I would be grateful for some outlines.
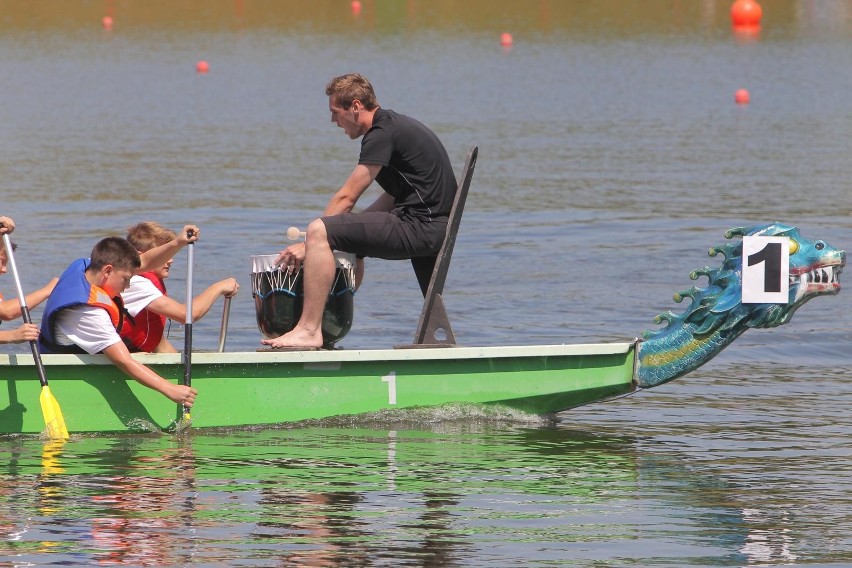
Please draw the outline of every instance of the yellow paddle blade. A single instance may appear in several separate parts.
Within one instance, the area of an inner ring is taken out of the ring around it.
[[[69,439],[69,434],[62,413],[57,400],[53,396],[46,384],[42,389],[40,396],[40,402],[45,422],[48,435],[50,439]]]
[[[46,475],[62,474],[65,470],[60,459],[66,440],[53,439],[45,442],[43,446],[42,457],[42,473]]]

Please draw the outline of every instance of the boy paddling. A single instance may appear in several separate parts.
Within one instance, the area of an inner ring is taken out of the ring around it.
[[[37,340],[39,332],[38,327],[31,323],[24,323],[18,328],[11,330],[0,330],[0,343],[19,343]],[[0,321],[10,321],[23,317],[20,302],[16,299],[5,300],[0,294]],[[30,308],[37,306],[47,299],[58,279],[54,277],[47,285],[38,290],[26,295],[26,305]],[[16,224],[10,217],[0,216],[0,235],[13,232]],[[0,244],[0,275],[6,274],[9,260],[5,248]],[[16,250],[16,245],[12,242],[12,249]]]
[[[120,293],[127,288],[135,272],[164,264],[179,249],[198,238],[200,231],[198,227],[188,225],[172,242],[146,253],[144,266],[138,250],[128,240],[118,237],[108,237],[98,242],[93,249],[90,258],[75,259],[60,277],[47,302],[41,325],[39,345],[43,353],[103,353],[123,372],[142,384],[159,392],[174,402],[191,408],[198,391],[188,386],[174,384],[133,358],[119,334],[125,316]]]
[[[166,320],[170,319],[182,323],[186,320],[186,305],[175,300],[167,295],[164,281],[169,275],[173,259],[169,258],[166,262],[145,272],[138,273],[131,278],[129,286],[121,295],[130,318],[126,318],[120,334],[130,350],[138,352],[169,352],[178,352],[164,336]],[[128,229],[127,239],[142,254],[177,239],[177,234],[155,222],[142,222]],[[212,285],[192,300],[192,320],[196,321],[204,316],[211,308],[220,295],[230,299],[239,291],[239,285],[235,278],[226,278]]]

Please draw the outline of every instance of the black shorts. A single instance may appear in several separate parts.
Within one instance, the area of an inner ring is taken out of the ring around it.
[[[442,246],[447,227],[448,217],[428,218],[411,215],[404,211],[395,210],[390,212],[372,212],[348,213],[320,218],[325,225],[329,243],[332,249],[355,254],[359,257],[372,257],[393,260],[397,260],[436,255]]]

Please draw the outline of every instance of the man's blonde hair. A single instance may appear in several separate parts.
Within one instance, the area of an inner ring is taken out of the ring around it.
[[[326,96],[333,96],[335,101],[346,111],[350,108],[354,100],[359,100],[366,110],[372,110],[378,107],[378,103],[374,91],[373,87],[367,79],[361,75],[356,73],[351,73],[333,78],[328,84],[326,88]]]

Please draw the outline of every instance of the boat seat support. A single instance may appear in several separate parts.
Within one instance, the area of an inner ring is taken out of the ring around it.
[[[469,150],[457,188],[448,221],[446,234],[441,248],[436,256],[415,258],[410,259],[424,297],[423,307],[412,345],[396,346],[400,348],[434,347],[455,346],[455,338],[444,305],[442,296],[452,254],[478,154],[478,146],[472,146]]]

